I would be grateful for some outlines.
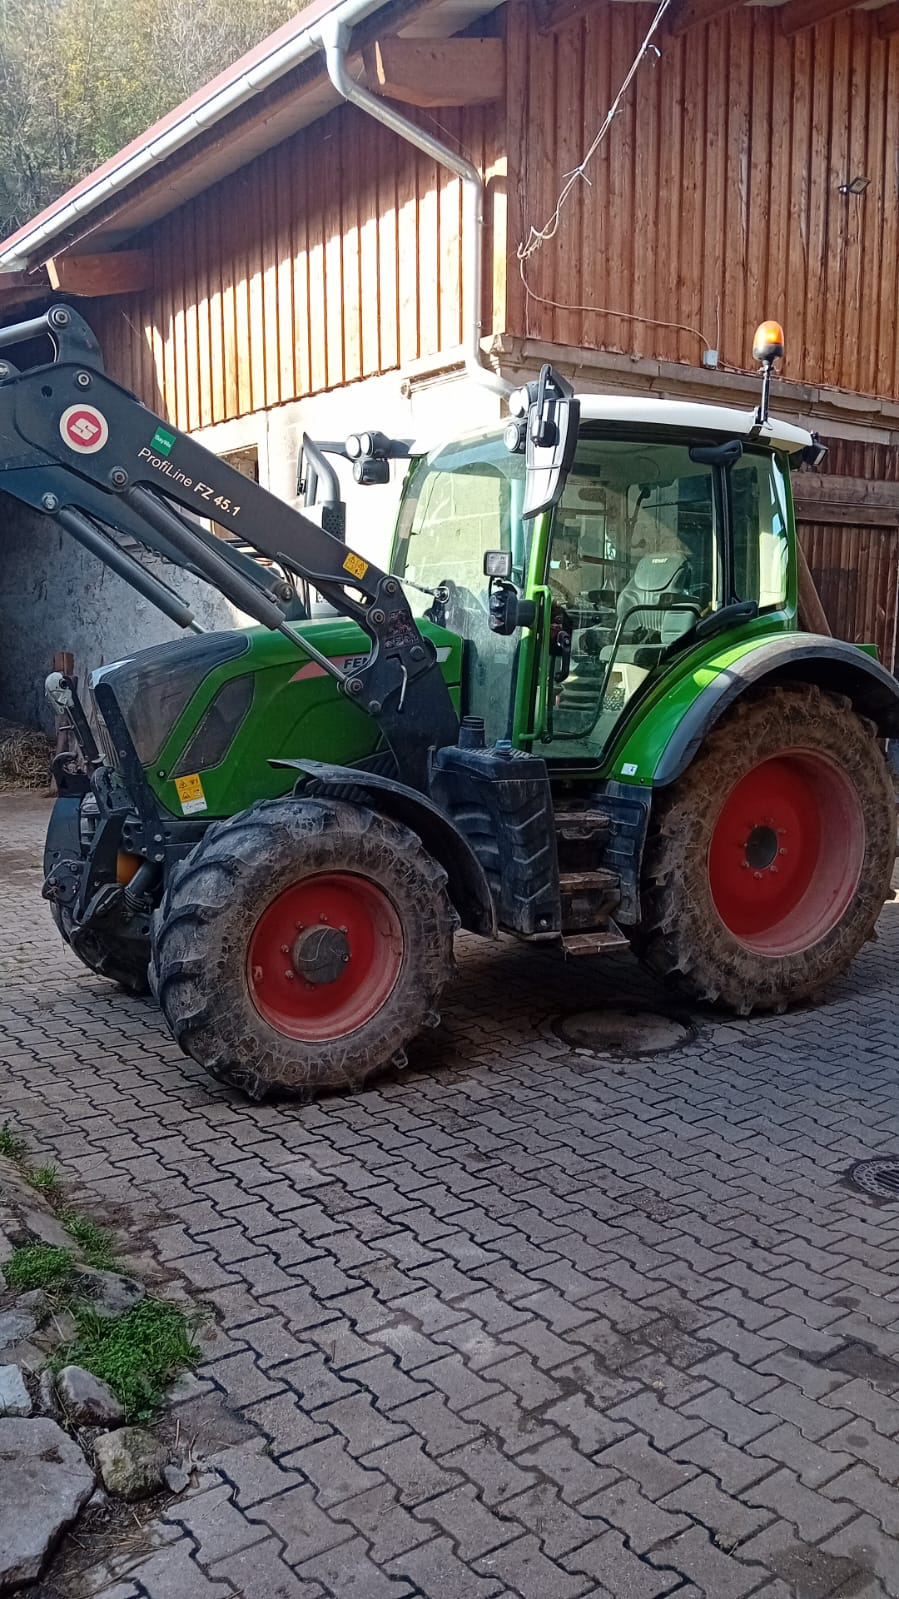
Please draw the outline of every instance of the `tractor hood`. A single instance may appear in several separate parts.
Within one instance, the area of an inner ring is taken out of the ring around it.
[[[258,798],[278,796],[290,787],[289,775],[268,765],[271,760],[302,757],[348,764],[373,756],[379,748],[379,727],[370,717],[340,694],[335,679],[282,634],[260,627],[235,632],[202,634],[149,649],[94,672],[91,687],[101,680],[112,690],[148,780],[162,806],[175,816],[221,816],[233,814]],[[369,641],[362,629],[348,619],[329,617],[295,624],[296,630],[343,669],[367,655]],[[461,640],[455,635],[423,620],[420,631],[434,641],[443,673],[456,701],[461,671]]]

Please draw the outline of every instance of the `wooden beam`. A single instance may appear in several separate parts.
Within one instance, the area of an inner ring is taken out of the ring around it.
[[[694,28],[705,24],[736,9],[744,0],[675,0],[674,4],[666,14],[663,25],[667,32],[674,37],[681,35]]]
[[[131,250],[98,255],[61,255],[50,259],[47,263],[48,276],[53,289],[78,296],[91,297],[134,293],[153,286],[153,261],[150,251]]]
[[[858,0],[787,0],[786,4],[779,8],[776,13],[779,20],[780,31],[785,36],[790,36],[815,26],[819,23],[853,9]]]
[[[835,519],[829,515],[825,517],[824,512],[833,513],[849,524],[853,519],[852,513],[863,510],[881,510],[899,524],[899,482],[800,471],[792,479],[793,496],[797,511],[806,520],[819,521]]]
[[[50,286],[45,274],[36,272],[15,271],[11,272],[0,272],[0,304],[12,300],[21,301],[46,295],[49,291]]]
[[[892,2],[873,12],[876,22],[878,36],[882,39],[887,38],[899,31],[899,0],[892,0]]]
[[[505,77],[503,40],[490,38],[453,38],[438,40],[424,40],[417,38],[391,38],[378,41],[362,50],[368,87],[380,95],[421,108],[472,105],[497,100],[503,96]]]
[[[556,31],[574,21],[578,20],[584,15],[595,8],[596,0],[535,0],[535,10],[538,32],[545,35]]]

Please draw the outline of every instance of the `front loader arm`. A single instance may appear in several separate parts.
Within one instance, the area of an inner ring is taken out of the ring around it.
[[[420,633],[399,582],[149,410],[102,372],[94,336],[73,309],[57,305],[43,318],[21,325],[30,339],[43,329],[57,342],[57,361],[19,373],[12,366],[0,384],[0,487],[14,486],[17,473],[66,472],[68,505],[96,510],[96,490],[121,503],[128,524],[135,519],[153,532],[139,535],[153,547],[166,546],[235,604],[269,627],[282,631],[337,679],[343,692],[378,722],[395,756],[402,781],[426,790],[429,748],[455,742],[459,725],[431,642]],[[289,624],[286,604],[232,565],[221,543],[196,529],[170,505],[171,500],[226,527],[248,545],[315,587],[342,613],[356,620],[372,641],[366,662],[347,674]],[[2,329],[1,344],[13,345],[16,328]],[[106,520],[119,526],[116,514]]]

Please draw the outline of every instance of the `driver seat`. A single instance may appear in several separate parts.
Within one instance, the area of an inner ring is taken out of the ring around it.
[[[657,664],[664,649],[689,630],[695,618],[688,611],[631,610],[642,601],[649,605],[690,603],[695,606],[697,616],[702,606],[691,589],[692,573],[689,558],[682,553],[660,552],[640,557],[632,575],[619,594],[616,609],[619,623],[627,618],[625,625],[628,632],[641,632],[650,636],[640,641],[622,643],[615,654],[618,662],[636,665],[648,670]],[[611,644],[602,650],[601,659],[608,660],[613,652]]]

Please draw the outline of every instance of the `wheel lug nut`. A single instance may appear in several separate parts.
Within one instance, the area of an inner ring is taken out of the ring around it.
[[[788,852],[786,848],[780,846],[778,853],[782,856],[786,856]]]
[[[320,923],[328,923],[328,918],[326,914],[321,914],[319,918]]]
[[[760,871],[754,871],[754,877],[756,880],[760,880],[762,875]]]
[[[286,969],[284,973],[284,977],[289,980],[293,980],[295,975],[292,969]]]
[[[281,953],[285,955],[289,953],[289,946],[283,943],[280,947]]]
[[[347,928],[346,924],[341,924],[339,928],[339,932],[346,934],[347,932]]]
[[[350,958],[349,954],[344,954],[342,957],[342,961],[344,964],[348,963]]]

